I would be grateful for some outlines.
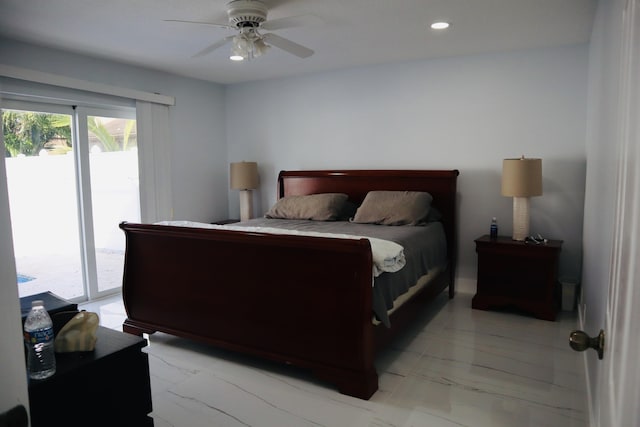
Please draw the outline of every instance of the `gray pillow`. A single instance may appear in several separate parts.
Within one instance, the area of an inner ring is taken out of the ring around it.
[[[431,206],[432,197],[428,192],[405,191],[369,191],[361,205],[358,209],[352,221],[358,223],[378,224],[387,225],[418,225],[426,222]]]
[[[300,219],[324,221],[330,221],[339,219],[342,215],[344,210],[344,206],[348,198],[347,194],[339,193],[322,193],[302,196],[289,196],[279,199],[276,203],[264,216],[268,218],[285,219]]]

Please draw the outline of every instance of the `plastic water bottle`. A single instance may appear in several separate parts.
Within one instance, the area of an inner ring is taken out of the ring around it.
[[[24,324],[24,337],[28,352],[27,359],[27,367],[30,378],[39,380],[47,378],[53,375],[56,371],[56,367],[54,349],[54,334],[52,321],[45,308],[42,300],[33,300],[31,310],[28,314]]]
[[[490,229],[490,238],[492,239],[496,239],[498,236],[498,226],[496,217],[493,217],[491,222]]]

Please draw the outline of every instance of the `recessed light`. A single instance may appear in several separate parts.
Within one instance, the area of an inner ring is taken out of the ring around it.
[[[431,24],[431,28],[436,30],[445,29],[449,27],[451,25],[447,22],[441,21],[439,22],[435,22]]]
[[[235,61],[242,61],[244,58],[242,56],[238,55],[232,55],[231,57],[230,55],[230,60]]]

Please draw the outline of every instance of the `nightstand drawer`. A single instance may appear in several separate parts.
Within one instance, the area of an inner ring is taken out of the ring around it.
[[[548,264],[541,264],[530,259],[508,254],[478,253],[478,282],[483,284],[477,288],[479,292],[483,291],[487,294],[515,297],[539,299],[543,298],[544,285],[550,280],[549,274],[552,269],[548,268]],[[546,267],[539,268],[540,264]]]

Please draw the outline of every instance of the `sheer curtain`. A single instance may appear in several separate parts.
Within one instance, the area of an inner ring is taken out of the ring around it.
[[[169,106],[145,101],[136,101],[136,111],[138,131],[138,142],[141,197],[140,201],[141,221],[147,223],[173,219],[171,172],[171,136],[169,122]]]

